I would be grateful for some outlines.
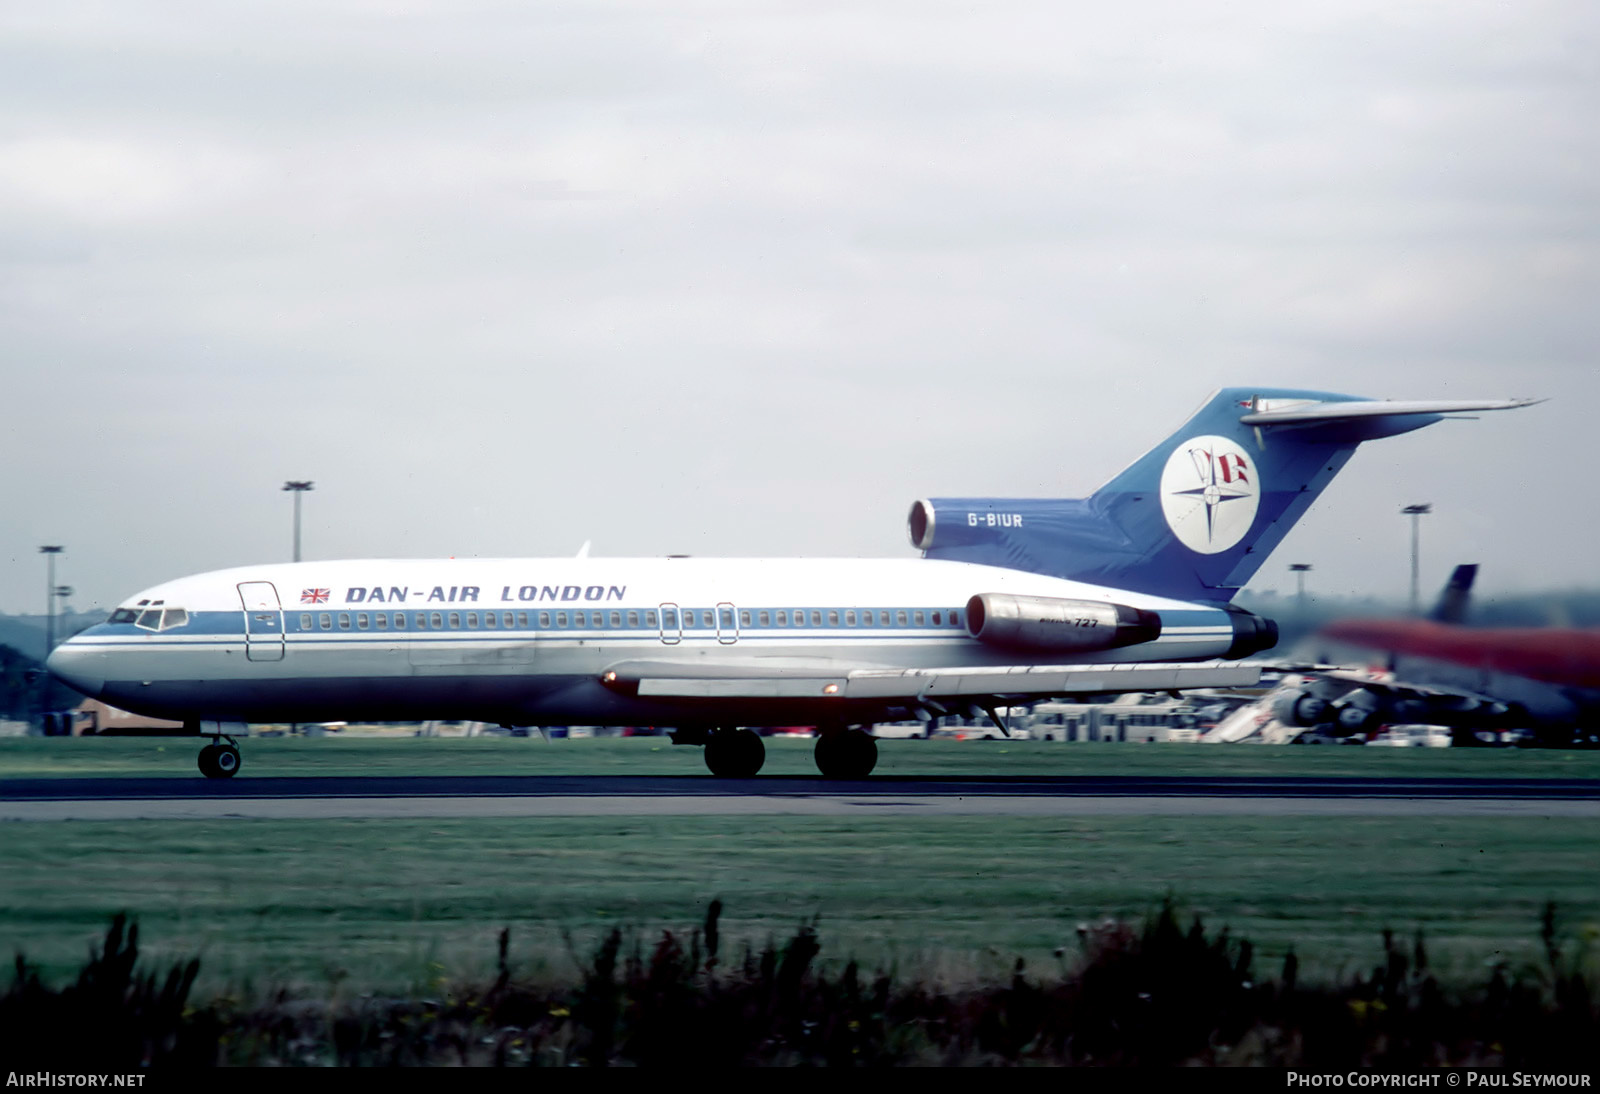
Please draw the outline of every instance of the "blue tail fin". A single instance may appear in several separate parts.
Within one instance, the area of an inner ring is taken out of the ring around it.
[[[1474,402],[1374,402],[1352,396],[1289,389],[1231,388],[1215,393],[1182,427],[1087,499],[933,499],[916,502],[911,513],[911,539],[928,557],[994,565],[1189,600],[1228,601],[1245,585],[1363,441],[1409,432],[1457,411],[1514,408],[1533,400]]]

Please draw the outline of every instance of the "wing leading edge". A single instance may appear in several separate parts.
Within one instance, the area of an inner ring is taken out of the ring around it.
[[[665,663],[621,663],[607,670],[600,679],[609,688],[640,697],[761,701],[779,699],[851,700],[910,706],[949,700],[974,701],[998,697],[1013,701],[1076,695],[1175,690],[1206,687],[1246,687],[1258,684],[1262,667],[1249,663],[1216,661],[1197,663],[1150,663],[1107,665],[1031,665],[841,671],[819,666],[776,671],[761,666],[692,671]]]

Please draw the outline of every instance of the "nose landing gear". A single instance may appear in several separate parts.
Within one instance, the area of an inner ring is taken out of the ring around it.
[[[213,743],[204,747],[198,757],[198,768],[207,778],[216,779],[230,778],[237,773],[242,762],[239,750],[232,738],[224,738],[227,743]]]

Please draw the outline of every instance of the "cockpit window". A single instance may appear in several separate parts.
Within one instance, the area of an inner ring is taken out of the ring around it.
[[[162,631],[184,626],[189,622],[187,610],[177,607],[165,607],[162,600],[140,602],[133,608],[122,608],[114,611],[108,622],[117,623],[133,622],[136,627],[152,631]]]

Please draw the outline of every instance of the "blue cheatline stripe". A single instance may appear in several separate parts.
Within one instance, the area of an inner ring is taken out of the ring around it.
[[[487,649],[538,646],[575,646],[595,639],[593,631],[587,635],[570,631],[520,635],[460,632],[363,632],[290,635],[285,648],[305,650],[338,647],[388,648],[430,645]],[[905,632],[875,634],[826,632],[819,630],[803,636],[743,635],[722,645],[762,644],[804,646],[811,643],[876,643],[881,645],[966,646],[980,643],[964,634],[916,634]],[[84,645],[107,651],[187,650],[193,652],[211,652],[245,645],[243,631],[224,636],[196,641],[141,636],[131,640],[115,637],[81,639]],[[659,648],[679,643],[664,643],[657,632],[633,632],[607,631],[600,634],[615,647]],[[1228,638],[1230,631],[1175,635],[1167,644]],[[714,634],[685,636],[680,642],[704,644],[719,642]],[[255,645],[270,646],[278,644],[274,635],[255,640]]]
[[[741,618],[736,629],[741,635],[752,631],[802,635],[848,630],[855,633],[872,632],[966,634],[959,616],[948,609],[876,608],[738,608]],[[537,626],[540,613],[555,619],[558,614],[571,615],[576,612],[600,613],[608,619],[611,612],[657,612],[658,608],[558,609],[470,609],[481,617],[492,610],[503,621],[504,615],[526,614],[529,618],[527,626],[495,627],[416,627],[415,617],[438,614],[447,619],[451,612],[463,618],[470,611],[457,606],[443,609],[396,609],[379,612],[368,609],[346,608],[308,612],[298,608],[284,609],[285,633],[292,635],[339,631],[337,616],[349,616],[353,625],[357,615],[392,617],[403,612],[409,626],[389,629],[385,632],[406,634],[472,631],[476,633],[546,633],[550,631],[597,633],[659,633],[659,625],[611,627],[607,625],[584,627]],[[845,612],[889,612],[897,621],[898,613],[922,612],[929,617],[937,610],[943,617],[958,619],[957,623],[923,624],[875,623],[871,626],[824,623],[820,625],[780,626],[774,621],[761,625],[758,613],[767,612],[774,616],[778,611],[813,613],[836,613],[842,621]],[[163,635],[241,634],[242,610],[191,612],[188,623],[159,633],[127,623],[99,625],[100,634],[124,634],[132,636]],[[1220,612],[1202,609],[1160,611],[1165,632],[1184,632],[1191,628],[1226,631],[1232,626],[1219,618]],[[685,635],[716,634],[720,628],[698,622],[681,628]],[[715,611],[711,608],[689,607],[680,610],[697,614]],[[320,616],[329,615],[331,626],[325,630],[320,625]],[[301,627],[301,616],[311,616],[312,627]],[[742,622],[745,614],[753,615],[750,623]]]

